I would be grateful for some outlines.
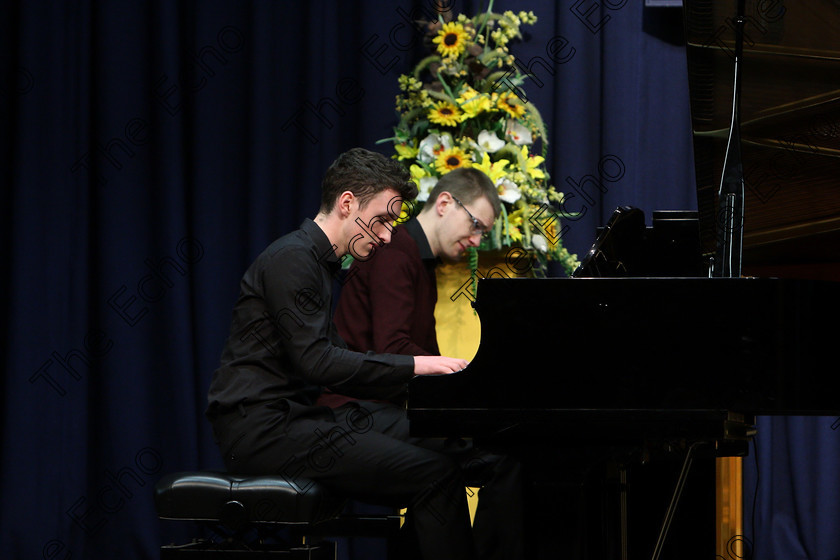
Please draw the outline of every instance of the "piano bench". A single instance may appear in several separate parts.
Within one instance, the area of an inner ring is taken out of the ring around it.
[[[357,516],[341,515],[346,500],[313,481],[296,478],[294,485],[280,475],[237,475],[218,472],[197,471],[171,473],[162,477],[155,486],[155,506],[160,520],[190,521],[199,524],[206,536],[193,538],[192,543],[163,545],[160,550],[160,560],[250,557],[296,559],[335,559],[337,545],[328,538],[360,536],[388,538],[388,551],[393,550],[401,518],[395,515],[371,516]]]

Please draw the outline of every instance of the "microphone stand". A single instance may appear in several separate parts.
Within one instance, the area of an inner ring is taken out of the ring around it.
[[[741,84],[740,69],[743,53],[743,43],[745,19],[744,10],[745,0],[738,0],[735,24],[735,56],[733,98],[731,120],[728,141],[718,196],[717,233],[717,244],[715,260],[713,267],[713,277],[737,277],[741,276],[744,212],[744,194],[745,190],[741,154],[740,127],[740,94]]]

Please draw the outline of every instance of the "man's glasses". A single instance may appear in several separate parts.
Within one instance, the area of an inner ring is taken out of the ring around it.
[[[472,214],[460,200],[450,193],[449,193],[455,202],[467,213],[473,224],[473,228],[471,231],[471,235],[478,235],[485,236],[489,233],[487,228]]]

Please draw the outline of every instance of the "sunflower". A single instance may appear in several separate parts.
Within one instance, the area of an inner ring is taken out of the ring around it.
[[[455,126],[463,120],[464,115],[458,107],[446,101],[439,101],[430,110],[428,114],[429,121],[445,126]]]
[[[437,45],[437,50],[440,55],[444,57],[457,57],[464,52],[469,35],[461,23],[449,22],[444,25],[433,40]]]
[[[507,112],[511,117],[520,118],[524,116],[525,112],[525,108],[515,94],[509,91],[503,93],[500,95],[497,103],[497,107]]]
[[[440,153],[435,160],[435,167],[438,173],[443,174],[460,167],[471,167],[470,159],[464,151],[457,147],[453,147]]]

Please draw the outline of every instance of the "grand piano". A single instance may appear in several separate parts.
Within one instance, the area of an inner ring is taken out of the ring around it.
[[[659,214],[648,228],[638,209],[621,207],[598,233],[592,248],[573,278],[479,280],[474,305],[481,321],[481,345],[467,369],[454,375],[417,377],[409,386],[408,414],[413,435],[472,438],[481,444],[546,468],[548,481],[565,478],[570,464],[599,465],[594,499],[617,504],[588,507],[575,527],[592,538],[573,549],[583,558],[659,558],[670,528],[684,540],[672,554],[681,558],[714,558],[714,504],[708,498],[708,477],[693,485],[688,474],[694,459],[746,455],[757,415],[839,415],[840,403],[829,390],[836,329],[831,328],[840,316],[840,140],[840,21],[837,1],[746,2],[742,20],[743,57],[739,59],[739,170],[744,184],[741,273],[731,277],[710,277],[721,236],[719,190],[728,150],[735,72],[737,1],[685,0],[683,10],[687,49],[699,211]],[[673,454],[678,460],[663,459],[666,470],[670,488],[664,491],[649,479],[642,494],[669,507],[634,517],[627,512],[627,472]],[[553,340],[575,349],[574,356],[535,355],[533,349],[551,347]],[[614,474],[614,491],[604,490],[604,473]],[[676,509],[680,499],[695,500],[696,507]],[[532,324],[531,329],[508,329],[509,324]],[[543,530],[562,529],[548,521]],[[649,523],[637,520],[651,515],[657,518]]]

